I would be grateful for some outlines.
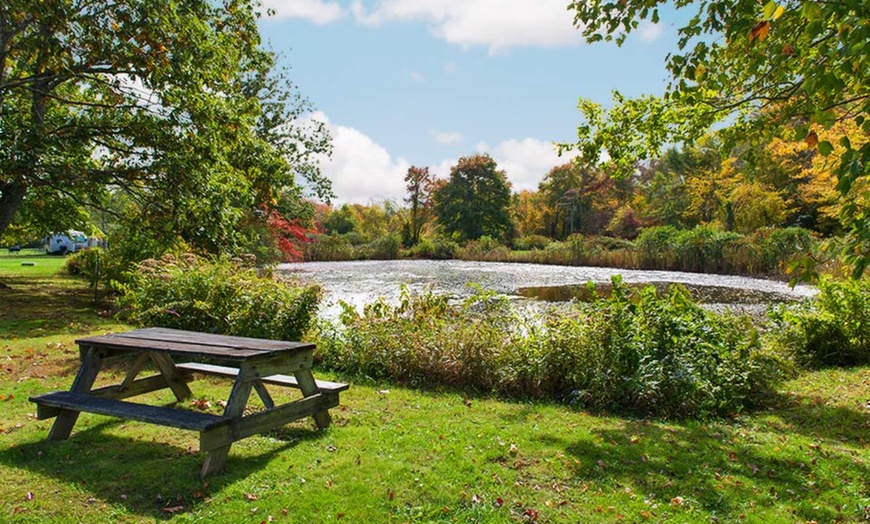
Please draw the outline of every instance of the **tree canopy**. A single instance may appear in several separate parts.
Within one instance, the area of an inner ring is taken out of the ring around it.
[[[125,208],[108,210],[165,241],[178,237],[198,249],[215,252],[230,250],[245,242],[243,223],[266,222],[269,207],[288,195],[301,197],[295,176],[300,174],[321,197],[329,195],[329,184],[318,173],[313,155],[329,151],[329,139],[322,127],[304,120],[308,107],[276,65],[275,55],[262,48],[256,22],[260,5],[248,0],[209,1],[130,0],[123,2],[92,2],[85,0],[7,0],[0,9],[0,237],[13,222],[38,232],[74,226],[69,217],[86,221],[85,207],[103,208],[109,193],[125,193]]]
[[[638,162],[654,158],[669,144],[694,141],[719,123],[728,125],[720,134],[730,143],[767,141],[774,137],[804,141],[821,156],[837,156],[836,187],[845,200],[839,217],[849,234],[845,255],[859,276],[870,262],[870,219],[867,177],[870,172],[870,53],[870,12],[864,0],[837,0],[818,2],[788,0],[761,2],[742,0],[678,0],[670,4],[662,0],[588,0],[570,2],[569,8],[575,12],[575,21],[588,41],[613,40],[620,44],[643,21],[659,22],[659,9],[666,4],[682,10],[694,10],[690,20],[679,29],[678,51],[669,55],[665,65],[672,79],[663,97],[643,96],[632,100],[614,92],[614,107],[607,109],[586,99],[579,102],[585,120],[578,128],[578,142],[563,147],[579,149],[584,162],[600,162],[602,151],[608,151],[607,169],[623,176],[635,170]],[[863,131],[860,140],[845,134],[821,140],[821,134],[848,120]]]
[[[513,231],[510,211],[511,195],[510,185],[504,172],[498,169],[495,160],[487,154],[477,154],[467,157],[463,157],[452,167],[448,180],[434,192],[434,210],[440,226],[449,234],[455,234],[464,240],[471,240],[486,236],[498,239],[506,238]]]

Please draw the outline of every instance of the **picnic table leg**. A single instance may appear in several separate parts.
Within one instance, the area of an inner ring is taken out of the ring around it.
[[[307,397],[320,393],[320,391],[316,384],[316,382],[310,369],[304,369],[295,372],[294,375],[304,396]],[[327,409],[314,414],[313,417],[319,429],[324,429],[328,427],[331,420]]]
[[[70,391],[74,393],[87,393],[91,390],[101,366],[103,355],[102,351],[92,347],[83,348],[81,366],[72,385]],[[68,438],[76,422],[80,412],[73,410],[62,409],[59,412],[48,435],[48,440],[64,440]]]
[[[151,352],[150,355],[152,359],[158,367],[162,375],[173,392],[179,402],[192,397],[192,392],[176,367],[171,357],[165,354]]]
[[[237,418],[242,416],[252,389],[252,382],[244,377],[244,373],[238,373],[224,411],[224,417]],[[224,467],[231,445],[230,444],[210,450],[207,455],[201,471],[201,477],[205,477],[211,474],[221,471]]]

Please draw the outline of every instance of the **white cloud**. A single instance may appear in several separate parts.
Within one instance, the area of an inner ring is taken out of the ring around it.
[[[331,123],[325,114],[318,112],[311,118],[325,123],[333,137],[333,153],[331,159],[324,159],[320,165],[322,173],[331,180],[337,203],[368,203],[385,199],[391,199],[399,203],[404,196],[405,188],[404,177],[411,164],[403,158],[393,158],[386,149],[357,129]]]
[[[465,46],[485,45],[492,52],[519,46],[554,47],[575,44],[581,41],[580,33],[574,28],[572,16],[563,0],[379,0],[373,8],[367,9],[361,0],[355,0],[351,9],[358,22],[373,25],[390,21],[419,20],[430,22],[433,34],[450,43]]]
[[[415,82],[420,83],[425,83],[426,79],[424,75],[421,73],[412,70],[408,72],[408,78],[409,78]]]
[[[262,8],[275,10],[275,18],[299,18],[306,19],[317,25],[324,25],[334,21],[340,18],[345,14],[339,3],[322,0],[265,0]]]
[[[412,164],[404,158],[392,156],[388,150],[357,129],[332,123],[323,112],[317,112],[310,118],[325,123],[333,137],[333,153],[330,159],[324,158],[320,164],[322,174],[332,181],[336,204],[353,203],[366,204],[387,199],[400,203],[405,196],[404,177]],[[558,156],[552,142],[531,138],[505,140],[493,147],[481,141],[476,146],[476,152],[490,154],[505,172],[514,192],[525,190],[536,190],[539,183],[551,168],[568,162],[575,154]],[[446,179],[458,159],[449,157],[428,166],[432,174]],[[441,133],[446,136],[460,133]]]
[[[500,169],[504,170],[514,192],[519,192],[523,190],[536,190],[539,183],[553,167],[569,162],[576,154],[571,154],[559,156],[552,142],[539,140],[534,138],[525,138],[521,140],[512,139],[501,142],[491,150],[485,143],[478,144],[478,149],[482,152],[489,152],[497,163]]]
[[[434,133],[434,137],[437,142],[445,145],[458,143],[462,141],[462,134],[458,132],[437,132],[439,133]]]
[[[639,25],[637,29],[638,34],[641,40],[645,42],[651,42],[659,39],[663,34],[664,30],[661,24],[654,23],[648,20],[644,20]]]

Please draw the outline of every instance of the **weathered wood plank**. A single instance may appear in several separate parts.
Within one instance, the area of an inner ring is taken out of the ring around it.
[[[104,351],[98,348],[87,346],[80,346],[82,362],[71,387],[71,393],[84,394],[91,390],[101,366],[104,355]],[[80,414],[77,410],[64,409],[58,412],[56,418],[48,435],[48,440],[64,440],[68,438]]]
[[[294,373],[303,395],[307,398],[316,395],[320,393],[310,369],[301,369]],[[328,410],[324,410],[314,413],[313,417],[319,429],[323,429],[327,428],[331,422],[331,418]]]
[[[237,419],[241,417],[243,413],[252,389],[252,380],[245,380],[245,374],[241,373],[236,378],[224,411],[224,417],[230,419]],[[211,474],[221,471],[224,467],[230,448],[232,440],[224,445],[219,447],[209,449],[208,453],[201,470],[201,477],[205,477]]]
[[[201,351],[219,354],[230,352],[246,351],[252,354],[267,352],[291,352],[299,350],[313,349],[314,344],[291,341],[281,341],[219,335],[163,328],[146,328],[128,332],[112,334],[81,339],[76,342],[99,346],[123,347],[127,348],[134,347],[143,348],[153,345],[161,348],[175,346],[187,351],[192,347],[199,347]]]
[[[176,367],[171,357],[165,354],[150,352],[150,356],[159,369],[166,382],[178,400],[182,401],[192,397],[192,393],[185,380],[181,377],[181,373]]]
[[[248,380],[256,378],[260,379],[277,374],[290,372],[294,373],[299,370],[306,369],[310,369],[313,365],[313,352],[309,350],[303,352],[276,354],[247,359],[239,364],[240,371]]]
[[[239,368],[192,362],[177,364],[176,367],[183,371],[200,373],[206,375],[230,377],[234,377],[239,373]],[[300,387],[295,377],[283,374],[275,374],[260,378],[263,383],[296,388]],[[349,384],[320,380],[315,380],[318,390],[332,392],[340,392],[349,389]]]
[[[120,385],[118,389],[122,391],[131,385],[150,358],[147,352],[139,355],[131,367],[122,383]]]
[[[267,351],[277,350],[282,351],[304,348],[313,348],[314,344],[295,341],[276,340],[207,333],[156,327],[135,330],[117,334],[124,337],[144,338],[152,340],[161,340],[193,343],[219,347],[251,349]]]
[[[254,390],[255,390],[266,408],[269,409],[273,408],[275,405],[274,401],[270,394],[261,380],[254,380],[253,383]]]
[[[241,418],[224,420],[216,422],[202,432],[200,440],[200,449],[204,451],[222,447],[244,438],[269,431],[282,426],[290,422],[313,415],[339,405],[338,394],[318,394],[278,406],[273,409],[261,411]]]
[[[66,410],[81,411],[111,416],[123,419],[152,423],[185,429],[201,431],[221,421],[222,417],[211,414],[190,411],[168,407],[144,405],[113,399],[97,397],[87,394],[59,391],[30,397],[30,401],[35,403],[39,406],[46,406]]]
[[[94,344],[94,346],[113,350],[137,352],[149,351],[169,354],[174,357],[181,357],[187,359],[218,359],[226,361],[240,361],[268,353],[261,350],[237,349],[208,346],[198,344],[139,339],[118,337],[110,340],[82,339],[82,343]]]
[[[123,389],[120,385],[108,386],[93,390],[89,394],[107,398],[122,399],[127,398],[163,389],[169,387],[165,379],[162,375],[158,374],[136,380]],[[179,375],[184,382],[191,382],[194,378],[185,373]]]

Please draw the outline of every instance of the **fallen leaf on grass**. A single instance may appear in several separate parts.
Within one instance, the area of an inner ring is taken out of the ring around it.
[[[180,506],[165,507],[161,510],[165,513],[173,514],[178,512],[183,511],[184,507],[179,505]]]
[[[211,403],[205,398],[195,400],[191,401],[191,405],[196,408],[204,411],[211,407]]]
[[[247,492],[244,496],[246,500],[251,501],[256,501],[258,498],[256,494],[248,493]]]

